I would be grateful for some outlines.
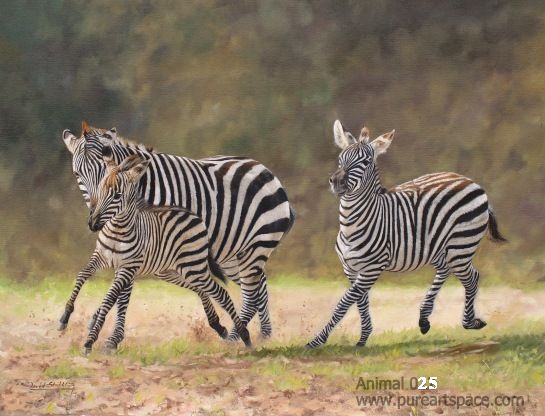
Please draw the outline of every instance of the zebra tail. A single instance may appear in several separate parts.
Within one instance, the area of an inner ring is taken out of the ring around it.
[[[296,213],[292,206],[290,205],[289,209],[290,211],[290,216],[289,220],[288,227],[285,232],[284,235],[288,233],[289,233],[292,228],[296,218]]]
[[[227,281],[227,278],[224,272],[217,262],[216,262],[212,256],[212,254],[208,254],[208,263],[211,271],[214,276],[224,283],[228,282]]]
[[[489,237],[492,241],[500,243],[503,242],[507,242],[508,240],[502,236],[500,232],[499,232],[497,220],[495,215],[491,209],[488,210],[489,216],[488,227]]]

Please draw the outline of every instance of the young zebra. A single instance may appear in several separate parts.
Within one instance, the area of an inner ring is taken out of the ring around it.
[[[239,335],[247,346],[251,345],[249,334],[244,323],[239,319],[231,299],[226,290],[211,277],[210,270],[221,271],[210,256],[207,230],[202,220],[192,212],[176,207],[151,207],[142,199],[138,190],[138,185],[150,162],[135,155],[126,158],[118,167],[113,159],[110,147],[104,147],[106,174],[98,186],[96,196],[91,199],[91,211],[88,224],[92,231],[99,231],[96,248],[87,265],[79,274],[74,288],[60,321],[60,330],[64,329],[74,308],[74,302],[85,280],[101,269],[113,267],[115,271],[115,278],[97,313],[84,346],[86,353],[90,352],[98,336],[107,314],[116,301],[125,312],[130,298],[123,293],[130,293],[136,276],[150,274],[174,284],[194,290],[201,297],[211,327],[223,336],[227,335],[208,297],[215,299],[229,314]],[[113,334],[107,341],[107,348],[114,350],[124,337],[124,313],[121,326],[117,324]]]
[[[324,328],[307,346],[313,348],[324,344],[333,329],[344,316],[351,305],[357,303],[361,319],[361,336],[357,346],[364,346],[372,330],[368,293],[382,271],[403,271],[414,270],[426,264],[432,264],[438,272],[421,306],[419,324],[422,334],[430,329],[429,317],[432,311],[436,295],[449,274],[453,273],[459,278],[465,289],[465,306],[462,326],[467,329],[480,329],[487,324],[475,316],[474,303],[478,288],[479,274],[471,262],[479,243],[488,228],[492,241],[505,241],[498,231],[497,224],[483,189],[468,178],[455,173],[437,173],[423,176],[387,191],[381,186],[376,160],[378,156],[386,152],[394,136],[394,131],[384,134],[369,143],[369,130],[364,127],[358,141],[344,129],[338,119],[333,125],[335,144],[342,149],[338,170],[329,178],[332,191],[340,197],[340,228],[336,243],[336,250],[351,285],[338,303],[330,320]]]
[[[242,293],[241,321],[248,323],[257,311],[261,322],[261,335],[269,337],[272,331],[269,315],[265,268],[266,262],[282,238],[292,227],[295,217],[286,193],[279,180],[262,164],[249,158],[222,156],[197,160],[156,152],[149,148],[125,140],[117,136],[116,129],[106,130],[90,127],[84,121],[81,134],[78,138],[68,130],[63,131],[63,141],[73,156],[72,167],[81,191],[88,206],[91,198],[95,197],[98,185],[105,173],[105,166],[102,157],[102,148],[107,145],[112,147],[114,161],[119,162],[129,155],[136,154],[150,161],[150,167],[140,181],[139,190],[148,204],[180,206],[187,208],[203,219],[208,230],[211,249],[214,258],[230,279],[241,285]],[[236,332],[231,332],[231,339],[236,339]],[[117,315],[123,315],[124,311],[121,307]],[[122,297],[131,296],[125,292]]]

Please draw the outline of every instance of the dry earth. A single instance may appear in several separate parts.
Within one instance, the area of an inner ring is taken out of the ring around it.
[[[487,410],[438,408],[424,412],[406,407],[400,410],[378,406],[361,410],[356,403],[354,389],[359,374],[355,374],[353,388],[336,382],[334,378],[306,374],[298,387],[296,379],[284,384],[281,378],[266,370],[271,361],[267,356],[247,358],[241,346],[221,343],[204,324],[204,316],[196,296],[173,287],[172,290],[153,290],[151,295],[138,286],[132,299],[128,314],[125,345],[134,348],[142,345],[163,344],[172,339],[186,339],[202,346],[213,345],[212,351],[179,355],[166,363],[145,365],[140,361],[123,354],[110,356],[99,353],[84,358],[73,351],[83,343],[87,320],[98,303],[98,297],[82,293],[68,328],[63,334],[56,331],[57,321],[63,309],[63,302],[38,294],[27,304],[12,306],[9,298],[0,300],[3,306],[0,322],[0,413],[21,415],[42,414],[121,415],[169,414],[178,415],[278,415],[425,414],[501,414]],[[255,322],[250,326],[256,350],[267,345],[292,344],[311,337],[328,318],[344,288],[333,284],[330,289],[272,287],[271,304],[274,332],[272,341],[258,340]],[[481,292],[478,304],[484,318],[498,329],[524,318],[545,319],[545,292],[526,293],[512,288],[487,288]],[[420,288],[378,288],[372,292],[371,309],[376,333],[414,328],[418,318],[418,305],[424,293]],[[464,301],[461,288],[446,287],[439,298],[432,320],[432,328],[458,326]],[[356,311],[352,310],[336,333],[331,342],[353,342],[357,341],[359,321]],[[280,357],[280,362],[294,372],[311,367],[316,362],[311,356],[296,358]],[[524,408],[524,414],[541,414],[545,393],[540,389],[533,393],[534,405]],[[48,369],[57,367],[63,363],[76,374],[69,378],[47,377]],[[67,382],[70,389],[31,390],[28,385],[51,381],[58,383]],[[109,319],[95,347],[98,351],[113,326]],[[413,357],[425,366],[427,361],[441,359],[433,357]],[[511,408],[507,414],[520,414]],[[237,292],[234,286],[230,286],[230,292]]]

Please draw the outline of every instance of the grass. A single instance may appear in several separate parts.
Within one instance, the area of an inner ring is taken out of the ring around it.
[[[299,371],[296,371],[289,361],[285,359],[284,360],[272,359],[257,364],[253,367],[254,372],[270,381],[275,389],[280,391],[293,390],[293,391],[307,388],[309,384],[308,382],[309,376]]]
[[[366,348],[354,348],[355,339],[334,334],[327,345],[314,351],[303,348],[308,339],[294,338],[284,341],[272,341],[249,351],[240,344],[228,345],[219,340],[208,342],[179,338],[157,344],[125,341],[111,360],[107,373],[113,380],[127,377],[126,362],[144,366],[163,364],[178,366],[189,361],[206,363],[216,359],[221,370],[221,361],[225,359],[238,361],[253,374],[279,391],[307,389],[316,378],[347,391],[354,391],[359,377],[370,379],[381,378],[432,376],[438,377],[440,387],[473,392],[478,390],[513,393],[541,387],[545,384],[545,322],[520,320],[510,327],[495,329],[491,326],[480,331],[435,327],[424,337],[417,329],[373,334]],[[25,317],[28,302],[56,302],[55,308],[65,301],[72,287],[72,280],[48,277],[31,286],[0,278],[0,298],[9,299],[10,311]],[[285,275],[271,279],[270,287],[274,297],[310,285],[318,291],[327,291],[344,286],[346,282],[322,280],[311,281]],[[68,346],[68,357],[56,362],[44,370],[43,374],[50,378],[74,378],[92,376],[94,371],[74,364],[74,357],[80,355],[81,345]],[[136,285],[136,291],[151,291],[158,296],[170,296],[169,287],[162,282],[147,280]],[[107,277],[90,280],[85,290],[88,296],[102,297],[111,282]],[[202,375],[203,384],[214,382],[216,374],[208,372]],[[37,351],[47,352],[52,350],[46,342],[33,347]],[[471,351],[471,346],[485,345],[480,352]],[[180,290],[176,295],[194,296],[188,291]],[[89,360],[102,356],[95,350]],[[27,347],[17,345],[15,351],[21,351]],[[220,371],[214,367],[209,371]]]
[[[84,377],[88,375],[87,369],[74,365],[71,360],[64,359],[48,367],[44,370],[44,375],[50,378],[57,379],[69,379],[73,378]]]
[[[407,378],[422,376],[437,376],[442,387],[474,391],[478,389],[483,391],[513,389],[520,391],[541,386],[545,383],[545,350],[542,343],[545,338],[545,323],[526,321],[505,330],[495,332],[489,329],[479,332],[473,332],[460,329],[434,329],[424,337],[417,330],[383,333],[372,337],[367,348],[356,348],[350,344],[356,341],[333,337],[328,345],[311,351],[304,348],[305,340],[291,340],[288,345],[272,342],[267,346],[249,350],[225,347],[221,342],[199,343],[183,340],[174,340],[158,345],[126,345],[116,355],[144,365],[174,363],[184,357],[202,357],[211,356],[235,359],[251,363],[251,370],[271,381],[276,390],[296,390],[308,387],[308,380],[315,376],[334,382],[347,390],[353,390],[359,377],[395,377],[403,375]],[[484,350],[480,352],[471,352],[472,348],[480,347],[482,343]]]
[[[110,377],[113,378],[121,378],[125,376],[126,374],[126,368],[122,364],[119,364],[112,366],[108,371]]]

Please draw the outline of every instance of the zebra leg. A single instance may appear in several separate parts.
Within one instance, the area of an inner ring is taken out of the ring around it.
[[[220,324],[220,321],[215,309],[209,297],[190,282],[183,279],[178,272],[172,271],[165,273],[157,273],[156,276],[166,281],[191,290],[195,292],[200,298],[207,317],[208,322],[211,328],[217,332],[221,338],[225,339],[227,337],[228,333],[226,328]]]
[[[465,289],[465,305],[462,325],[466,329],[480,329],[487,325],[485,321],[475,317],[474,301],[477,295],[480,276],[478,272],[470,262],[467,266],[452,271],[459,278]]]
[[[260,278],[260,282],[258,290],[257,301],[257,308],[260,320],[261,330],[261,334],[262,338],[270,338],[272,334],[272,328],[269,311],[268,303],[267,277],[264,270]]]
[[[361,298],[357,300],[357,306],[361,321],[361,333],[360,338],[356,345],[357,347],[361,347],[365,346],[366,342],[372,331],[372,323],[371,318],[369,312],[369,305],[368,290],[363,293]],[[350,270],[345,269],[345,274],[352,285],[356,282],[357,278],[357,274],[353,274]]]
[[[209,297],[205,294],[200,291],[196,291],[201,301],[206,314],[208,322],[210,327],[215,330],[222,339],[226,339],[228,335],[227,329],[222,325],[220,323],[219,317]]]
[[[87,354],[91,352],[93,344],[96,342],[99,333],[104,323],[106,316],[117,300],[120,295],[127,287],[132,286],[134,279],[136,268],[126,269],[128,268],[121,268],[116,271],[116,275],[112,285],[105,296],[99,309],[97,318],[94,326],[89,332],[87,339],[84,345],[84,353]]]
[[[258,275],[248,276],[240,278],[241,284],[242,300],[242,304],[240,316],[240,319],[245,326],[249,323],[256,313],[258,304],[259,296],[260,279],[261,273]],[[231,330],[227,339],[230,341],[234,341],[238,340],[238,331],[236,327]]]
[[[372,324],[371,317],[369,311],[369,290],[364,290],[361,297],[357,300],[357,305],[361,320],[361,335],[359,340],[356,345],[357,347],[361,347],[365,346],[368,339],[372,331]]]
[[[220,305],[229,315],[233,321],[238,335],[247,347],[251,347],[251,342],[249,333],[244,322],[239,318],[231,298],[226,290],[210,277],[207,284],[194,282],[192,286],[197,288],[200,291],[216,300]]]
[[[419,327],[422,334],[426,334],[429,330],[431,326],[428,319],[432,312],[434,307],[434,303],[437,295],[443,284],[446,280],[450,273],[448,268],[437,268],[435,277],[432,284],[427,293],[420,307]]]
[[[133,287],[133,282],[131,281],[128,286],[123,289],[119,296],[117,300],[117,314],[116,323],[112,334],[106,342],[105,346],[108,351],[115,351],[120,342],[124,339],[125,319],[128,306]],[[96,323],[96,316],[94,320]],[[95,315],[98,316],[98,313]]]
[[[98,253],[94,251],[88,263],[79,273],[74,286],[73,290],[69,299],[65,306],[65,310],[61,318],[60,318],[58,330],[61,331],[66,328],[70,317],[74,309],[74,304],[80,291],[86,280],[94,275],[98,271],[104,267],[102,262]]]
[[[315,348],[325,344],[330,334],[334,328],[342,319],[346,314],[349,308],[360,299],[362,298],[364,289],[356,281],[344,294],[338,303],[330,320],[319,334],[305,346],[308,348]]]

